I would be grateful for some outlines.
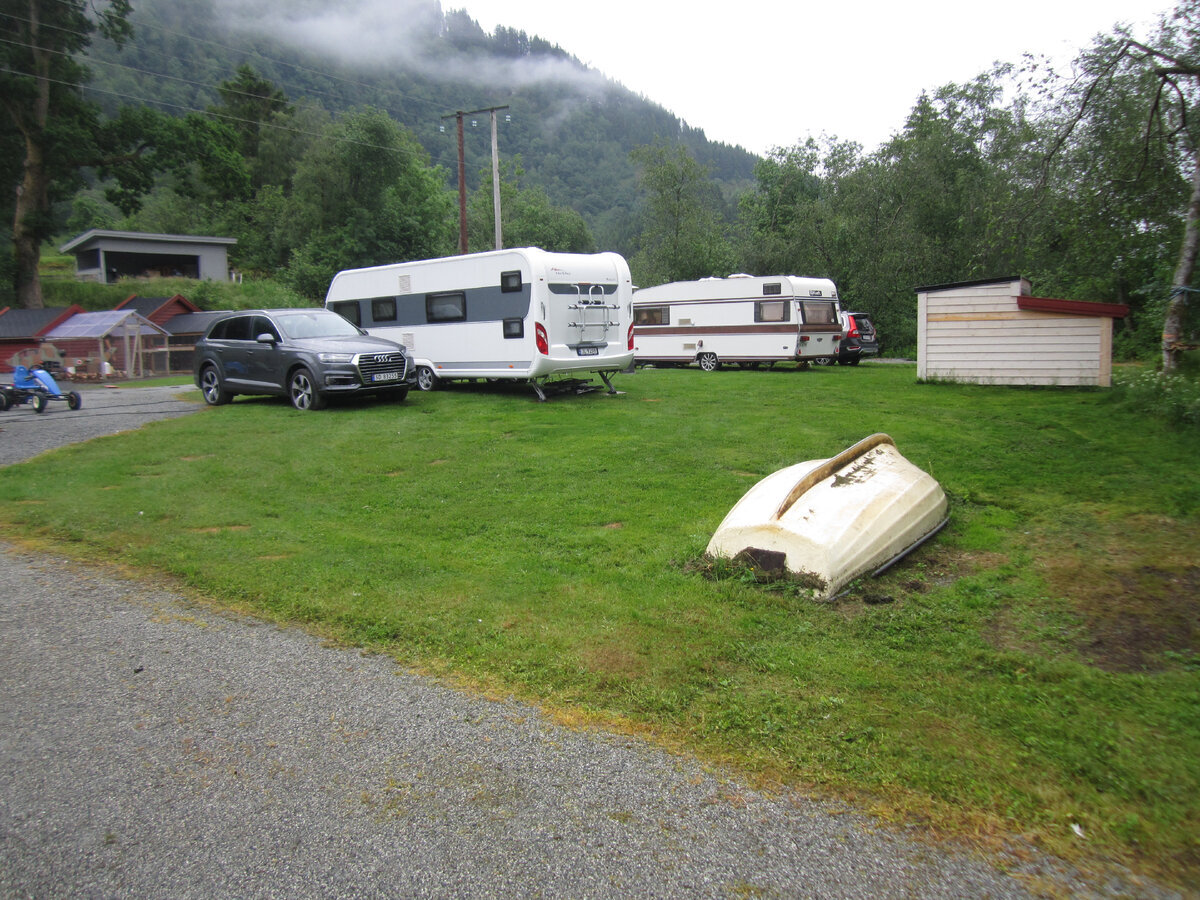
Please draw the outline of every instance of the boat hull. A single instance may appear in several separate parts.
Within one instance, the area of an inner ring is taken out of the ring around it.
[[[810,577],[817,599],[830,599],[854,578],[886,568],[937,532],[946,523],[947,498],[936,480],[904,458],[888,435],[875,434],[831,459],[812,460],[779,470],[756,483],[727,514],[708,545],[709,555],[731,559],[744,554],[761,567],[772,568],[776,563],[797,575]]]

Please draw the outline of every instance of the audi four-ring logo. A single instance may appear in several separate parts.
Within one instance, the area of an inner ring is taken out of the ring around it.
[[[377,363],[385,363],[390,361],[390,355],[386,354],[382,354],[374,356],[373,361]]]

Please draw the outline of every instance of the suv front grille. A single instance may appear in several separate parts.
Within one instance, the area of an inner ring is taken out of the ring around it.
[[[375,380],[373,376],[384,373],[399,372],[399,380],[403,380],[406,373],[407,363],[407,356],[399,352],[384,352],[375,354],[361,354],[358,358],[358,367],[363,383],[369,383]]]

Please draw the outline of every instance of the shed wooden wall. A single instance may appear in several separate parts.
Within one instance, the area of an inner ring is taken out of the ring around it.
[[[1111,385],[1112,319],[1107,316],[1079,315],[1018,309],[1017,294],[1028,296],[1029,282],[1019,280],[918,293],[918,376],[984,383],[1024,385]]]

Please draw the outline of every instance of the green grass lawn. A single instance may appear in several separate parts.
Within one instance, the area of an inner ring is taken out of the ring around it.
[[[1200,578],[1196,436],[1119,407],[1105,391],[917,384],[912,365],[867,364],[854,368],[753,371],[644,370],[618,379],[621,397],[599,393],[535,403],[529,391],[482,387],[413,395],[403,404],[364,402],[299,414],[282,401],[249,399],[56,452],[0,471],[0,521],[80,554],[177,576],[202,597],[393,654],[404,664],[542,703],[565,720],[626,728],[771,781],[854,796],[886,815],[917,817],[956,834],[1020,835],[1074,859],[1119,862],[1184,883],[1200,873]],[[938,478],[952,502],[949,528],[900,566],[831,603],[816,603],[788,585],[761,585],[735,570],[718,579],[698,561],[721,517],[758,478],[801,460],[830,456],[873,432],[888,432],[906,457]]]

